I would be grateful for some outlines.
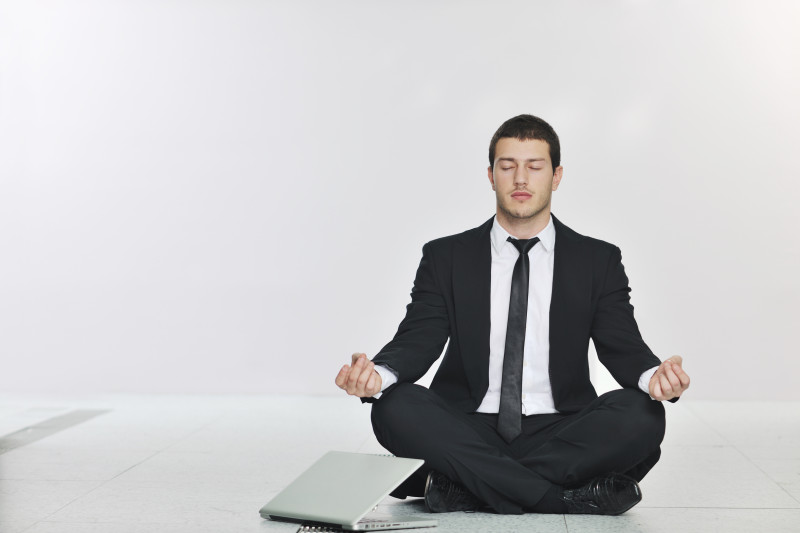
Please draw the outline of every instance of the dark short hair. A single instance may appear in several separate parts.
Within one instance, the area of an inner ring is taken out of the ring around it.
[[[498,129],[492,137],[489,148],[489,156],[490,166],[493,166],[494,162],[496,145],[501,138],[513,138],[522,141],[535,139],[544,141],[548,143],[553,170],[560,165],[560,146],[559,139],[555,131],[547,122],[540,118],[527,114],[522,114],[505,121]]]

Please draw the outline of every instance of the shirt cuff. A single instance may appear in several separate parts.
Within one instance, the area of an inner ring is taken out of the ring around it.
[[[659,367],[656,366],[642,373],[639,379],[638,384],[639,388],[654,400],[654,399],[649,393],[649,383],[652,377]]]
[[[377,399],[381,397],[383,391],[390,386],[397,382],[397,377],[395,373],[387,367],[383,365],[375,365],[374,370],[380,375],[382,382],[381,391],[372,396],[373,398]]]

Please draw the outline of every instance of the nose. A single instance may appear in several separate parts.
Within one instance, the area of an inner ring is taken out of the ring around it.
[[[527,184],[528,178],[528,173],[527,169],[525,165],[518,165],[515,170],[514,177],[514,181],[515,185],[523,185]]]

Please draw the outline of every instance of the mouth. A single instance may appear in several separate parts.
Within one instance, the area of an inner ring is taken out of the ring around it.
[[[513,193],[512,192],[511,197],[517,200],[524,201],[532,197],[533,196],[529,193],[525,191],[517,191]]]

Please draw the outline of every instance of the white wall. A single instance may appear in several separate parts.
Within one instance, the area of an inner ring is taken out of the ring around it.
[[[353,351],[375,352],[390,338],[403,314],[423,242],[478,225],[493,213],[493,196],[485,177],[488,140],[502,121],[521,112],[535,113],[552,123],[561,136],[565,177],[554,199],[553,212],[574,229],[621,246],[638,319],[646,341],[658,355],[683,354],[696,398],[800,399],[790,377],[800,372],[795,329],[799,322],[800,161],[795,152],[800,139],[800,7],[793,1],[444,2],[375,1],[4,1],[0,10],[0,391],[295,392],[337,393],[332,378]]]

